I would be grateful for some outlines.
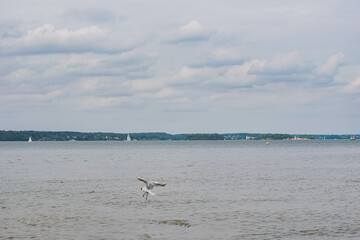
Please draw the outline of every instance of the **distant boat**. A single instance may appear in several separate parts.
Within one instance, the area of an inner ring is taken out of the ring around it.
[[[32,138],[30,137],[29,136],[28,142],[32,142]]]
[[[355,140],[355,136],[353,136],[349,139],[351,140]]]
[[[127,140],[125,141],[131,141],[131,138],[129,134],[127,136]]]

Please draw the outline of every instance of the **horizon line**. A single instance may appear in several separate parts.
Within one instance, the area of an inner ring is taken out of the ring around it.
[[[222,132],[224,133],[216,132],[194,132],[170,133],[163,131],[150,131],[144,132],[146,131],[132,132],[121,132],[99,131],[82,131],[76,130],[78,131],[72,130],[0,130],[0,131],[4,131],[25,132],[64,132],[85,133],[104,133],[125,134],[136,134],[157,133],[163,133],[171,135],[193,134],[220,134],[224,135],[235,134],[279,134],[300,135],[360,135],[360,133],[292,133],[276,132],[278,133],[270,132]]]

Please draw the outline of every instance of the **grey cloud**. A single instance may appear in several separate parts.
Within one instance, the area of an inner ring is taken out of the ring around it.
[[[243,59],[225,60],[218,60],[214,59],[214,60],[205,61],[192,64],[188,65],[193,68],[206,68],[204,67],[211,68],[216,68],[228,66],[239,65],[241,65],[247,60]]]
[[[324,64],[319,64],[314,61],[304,60],[296,51],[282,55],[278,54],[270,60],[261,60],[255,59],[247,61],[243,63],[233,64],[231,60],[227,66],[223,61],[216,64],[210,61],[206,63],[190,66],[194,69],[185,68],[189,73],[189,70],[198,72],[198,74],[185,74],[186,78],[177,78],[173,86],[193,87],[207,89],[211,91],[242,88],[253,88],[257,86],[276,84],[280,83],[290,86],[295,84],[299,84],[307,88],[339,85],[341,83],[336,83],[334,79],[338,71],[339,67],[343,65],[344,54],[340,53],[330,56]],[[201,72],[200,68],[210,68],[211,70]]]
[[[155,59],[144,56],[134,56],[130,57],[114,56],[109,57],[94,64],[69,64],[67,67],[67,73],[69,76],[86,77],[104,77],[115,76],[122,77],[126,79],[148,78],[154,75],[154,73],[150,73],[149,69],[154,63]]]
[[[183,37],[174,37],[174,38],[167,41],[168,43],[173,44],[190,44],[205,41],[209,40],[210,36],[211,35],[197,35],[199,36]]]
[[[0,58],[0,76],[6,76],[15,71],[24,67],[24,63],[23,62],[18,60],[19,59],[9,58]]]
[[[285,77],[289,75],[299,75],[311,73],[315,68],[309,64],[308,66],[295,66],[280,68],[274,68],[266,66],[264,67],[258,67],[256,66],[249,69],[248,74],[252,75],[263,76],[285,76]]]
[[[46,55],[21,57],[22,61],[17,57],[11,62],[0,66],[0,72],[3,76],[1,78],[0,93],[7,95],[11,94],[20,95],[43,95],[56,90],[64,90],[60,98],[79,96],[83,96],[87,94],[103,96],[116,97],[120,94],[125,97],[131,89],[123,85],[123,82],[129,80],[149,78],[153,76],[153,72],[149,70],[153,63],[153,59],[145,56],[138,55],[132,56],[115,56],[111,55],[103,56],[104,60],[99,61],[95,64],[92,64],[99,58],[95,55],[91,54],[86,55],[77,57],[75,56],[70,58],[65,55],[55,56],[51,62]],[[8,101],[15,98],[7,98]]]
[[[66,10],[62,16],[62,17],[66,19],[76,20],[81,21],[88,23],[88,22],[93,23],[98,23],[96,24],[102,23],[115,22],[118,20],[122,20],[125,18],[122,16],[117,16],[114,12],[109,10],[93,9],[77,9],[73,8]]]
[[[35,92],[39,94],[42,94],[52,90],[56,89],[59,82],[56,75],[47,75],[47,71],[57,67],[58,63],[51,60],[44,61],[41,59],[37,59],[35,60],[27,56],[22,58],[18,57],[7,58],[7,63],[3,64],[0,63],[4,68],[0,67],[0,73],[2,76],[0,79],[1,85],[0,92],[4,94],[27,94]]]
[[[345,56],[341,53],[330,56],[326,63],[322,64],[304,60],[298,56],[297,52],[293,52],[285,55],[277,55],[270,61],[262,61],[262,64],[253,65],[248,71],[247,74],[256,76],[257,81],[264,83],[275,82],[307,82],[314,86],[321,86],[325,84],[334,84],[334,78],[337,73],[339,68],[343,65]]]
[[[150,76],[152,75],[147,73],[149,66],[145,64],[143,65],[132,65],[125,68],[108,68],[94,67],[88,66],[88,68],[76,69],[69,69],[68,75],[72,76],[83,77],[109,77],[114,76],[127,78],[132,79],[141,78],[144,76]]]
[[[21,30],[20,29],[17,21],[14,21],[10,22],[4,22],[0,23],[0,38],[16,38],[21,36],[22,34]]]
[[[316,126],[322,126],[324,121],[309,118],[309,126],[300,120],[285,118],[290,113],[296,113],[308,107],[301,102],[318,107],[304,112],[317,115],[338,116],[339,122],[344,123],[340,112],[347,108],[350,117],[359,107],[359,81],[344,80],[342,73],[345,63],[341,54],[330,55],[341,51],[346,55],[348,64],[359,65],[358,36],[356,29],[360,16],[356,11],[360,1],[333,1],[329,2],[313,1],[261,1],[261,4],[249,1],[215,1],[205,4],[199,1],[127,1],[105,1],[101,3],[94,1],[32,1],[31,8],[26,0],[3,2],[0,12],[0,84],[1,107],[14,111],[14,116],[3,114],[1,120],[8,129],[14,119],[26,119],[17,126],[33,128],[32,122],[42,122],[49,111],[61,110],[53,126],[57,128],[67,128],[75,122],[82,128],[83,114],[91,113],[95,118],[90,117],[86,127],[101,129],[104,125],[103,119],[109,119],[108,129],[130,128],[135,130],[145,124],[147,129],[153,128],[153,122],[144,120],[149,113],[156,112],[159,120],[156,124],[166,129],[176,125],[177,131],[182,131],[188,127],[199,128],[211,116],[215,122],[222,123],[225,115],[227,123],[218,125],[219,129],[232,121],[234,128],[243,126],[255,129],[260,125],[256,121],[271,116],[271,120],[261,123],[261,128],[266,130],[272,122],[285,121],[301,129]],[[163,113],[168,109],[178,112],[192,107],[209,108],[214,115],[193,115],[190,119],[197,119],[196,124],[173,118],[173,122],[165,121],[169,114]],[[350,122],[339,124],[331,118],[324,119],[339,129],[346,125],[349,130]],[[254,115],[254,108],[261,106],[268,112]],[[341,92],[342,87],[333,84],[348,84],[347,92]],[[44,107],[35,114],[36,106],[42,103]],[[128,106],[131,111],[128,115],[121,111]],[[140,111],[133,111],[134,106],[146,107]],[[285,111],[278,111],[278,105],[284,106]],[[18,107],[10,107],[12,102],[16,102]],[[112,119],[122,119],[121,125]],[[287,53],[295,49],[299,53]],[[80,111],[68,112],[68,108]],[[29,116],[35,121],[26,121]],[[63,122],[64,117],[72,121]],[[46,26],[48,22],[56,27]],[[87,111],[82,111],[83,106],[87,107]]]
[[[214,49],[210,52],[207,50],[201,58],[201,59],[194,63],[189,65],[190,67],[195,68],[214,68],[227,67],[236,65],[240,65],[244,64],[247,59],[246,59],[238,49],[230,48],[219,47]]]

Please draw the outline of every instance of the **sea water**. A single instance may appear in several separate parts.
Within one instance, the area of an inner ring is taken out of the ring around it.
[[[219,141],[77,142],[0,142],[0,239],[360,239],[360,141],[340,140],[306,141],[270,141],[267,146],[264,141]],[[167,183],[165,187],[153,188],[155,195],[145,199],[141,190],[143,183],[137,180],[137,176]]]

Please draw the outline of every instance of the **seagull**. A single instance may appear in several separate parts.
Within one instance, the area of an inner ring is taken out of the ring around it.
[[[138,180],[144,182],[146,185],[140,188],[144,192],[143,197],[147,196],[146,197],[147,200],[149,194],[152,195],[156,195],[150,191],[155,186],[160,186],[164,187],[166,184],[167,183],[163,183],[154,181],[148,181],[143,178],[139,177],[138,176]]]

